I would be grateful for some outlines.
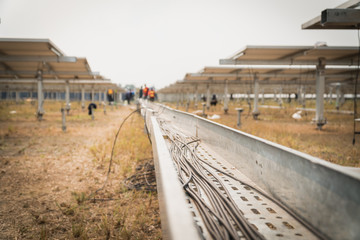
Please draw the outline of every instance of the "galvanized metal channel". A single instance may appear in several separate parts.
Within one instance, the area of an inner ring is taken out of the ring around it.
[[[222,182],[227,188],[239,208],[250,223],[254,225],[256,229],[264,235],[266,239],[318,239],[310,231],[276,204],[264,196],[256,192],[248,186],[237,181],[210,167],[206,167],[209,172],[213,175],[220,175]],[[209,161],[209,164],[218,169],[221,169],[227,173],[253,186],[259,187],[258,186],[223,158],[214,152],[209,147],[204,144],[199,146],[199,153],[203,155],[205,161]],[[213,181],[217,184],[217,179]]]
[[[360,175],[357,169],[344,168],[270,142],[209,121],[191,114],[183,113],[160,105],[143,105],[142,112],[146,119],[152,137],[156,163],[157,181],[159,186],[160,209],[165,230],[163,238],[174,239],[180,239],[177,234],[192,232],[186,239],[211,239],[192,201],[183,191],[180,183],[175,184],[176,172],[168,150],[169,142],[161,131],[158,123],[158,119],[164,119],[183,134],[200,138],[201,142],[196,151],[201,157],[203,166],[215,185],[219,185],[218,178],[229,193],[246,219],[267,239],[318,239],[311,231],[276,203],[268,198],[272,198],[284,204],[289,208],[300,218],[321,232],[323,237],[331,239],[355,239],[360,233]],[[183,218],[178,214],[191,213],[193,217],[192,223],[188,223],[189,215]],[[254,186],[266,193],[266,197],[248,186]],[[161,162],[166,163],[166,168],[161,167]],[[177,195],[169,194],[176,190]],[[168,185],[166,190],[163,185]]]

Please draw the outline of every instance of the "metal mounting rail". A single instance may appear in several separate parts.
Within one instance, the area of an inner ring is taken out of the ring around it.
[[[185,199],[185,195],[178,180],[176,171],[173,166],[170,154],[167,149],[167,147],[160,129],[155,117],[150,115],[154,112],[150,109],[142,110],[142,115],[145,116],[148,129],[150,130],[153,148],[153,153],[155,161],[156,176],[159,199],[161,221],[163,238],[168,239],[180,240],[185,239],[199,239],[199,235],[197,232]]]
[[[266,239],[312,239],[320,237],[312,235],[308,230],[301,230],[302,226],[270,200],[266,198],[266,194],[276,202],[283,204],[300,218],[322,233],[321,237],[332,239],[357,239],[360,235],[360,172],[358,168],[342,167],[274,143],[210,121],[194,115],[175,110],[161,105],[151,104],[146,104],[142,111],[152,138],[161,215],[164,239],[200,239],[209,237],[208,233],[197,220],[196,211],[189,205],[190,201],[184,192],[175,169],[174,163],[171,158],[166,137],[160,128],[158,120],[162,119],[186,134],[201,139],[201,143],[197,150],[202,162],[208,161],[210,165],[202,164],[216,185],[225,184],[219,189],[231,191],[225,194],[231,195],[245,217]],[[266,192],[265,196],[253,191],[239,181],[226,177],[223,173],[233,176],[237,179],[245,180]],[[213,165],[220,169],[224,169],[224,173],[209,166]],[[191,216],[195,214],[195,222]],[[220,175],[220,180],[214,177]]]

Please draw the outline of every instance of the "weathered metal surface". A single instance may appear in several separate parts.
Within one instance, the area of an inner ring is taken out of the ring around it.
[[[185,239],[201,239],[192,220],[186,198],[179,181],[170,155],[168,151],[160,129],[155,118],[152,114],[151,110],[147,109],[142,112],[146,119],[147,127],[150,132],[152,141],[157,183],[157,188],[159,196],[159,200],[161,219],[163,238],[168,239],[180,240]]]
[[[342,167],[277,144],[210,121],[191,114],[181,112],[162,106],[152,105],[159,116],[168,118],[173,123],[190,134],[198,137],[215,152],[231,164],[274,198],[280,201],[290,208],[300,216],[331,239],[356,239],[360,234],[360,178],[360,173],[349,168]]]

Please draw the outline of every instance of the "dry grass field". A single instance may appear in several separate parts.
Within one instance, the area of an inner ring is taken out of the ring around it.
[[[248,106],[247,102],[243,100],[241,101],[230,101],[228,114],[224,114],[223,110],[223,105],[219,104],[215,107],[211,107],[206,113],[208,116],[219,115],[221,119],[214,119],[214,121],[239,130],[280,144],[328,161],[345,166],[360,167],[360,135],[356,135],[356,144],[352,145],[353,135],[353,115],[336,113],[325,113],[327,123],[321,131],[316,129],[316,124],[311,124],[312,120],[315,116],[315,112],[302,112],[302,118],[298,120],[293,119],[292,115],[297,112],[296,108],[301,106],[294,101],[290,103],[284,103],[282,109],[263,108],[259,108],[260,114],[258,120],[254,120]],[[242,124],[240,128],[237,127],[237,112],[234,108],[244,108],[241,119]],[[353,101],[346,101],[340,110],[353,111]],[[335,110],[335,102],[331,103],[325,102],[325,109],[330,110]],[[306,108],[315,108],[315,100],[309,100],[306,104]],[[272,100],[266,100],[264,105],[280,106]],[[193,103],[191,103],[188,112],[195,112]],[[185,103],[177,109],[185,111]],[[196,110],[202,110],[201,102]],[[176,108],[176,104],[169,104],[171,107]],[[360,124],[358,122],[357,131],[360,131]],[[360,106],[358,106],[358,112],[360,112]]]
[[[133,110],[123,106],[111,110],[108,105],[106,116],[99,107],[95,113],[95,120],[91,120],[86,111],[82,112],[79,103],[73,103],[71,112],[67,119],[67,132],[61,131],[61,103],[48,101],[44,105],[46,113],[42,122],[35,119],[36,106],[27,102],[18,104],[7,102],[0,102],[0,239],[161,239],[160,220],[157,196],[156,192],[150,192],[139,190],[129,190],[122,181],[136,172],[136,167],[152,158],[151,146],[143,129],[143,120],[137,113],[132,115],[122,128],[116,144],[110,176],[105,188],[89,200],[88,196],[103,185],[108,171],[111,150],[115,135],[122,121]]]
[[[49,101],[45,103],[45,114],[43,122],[35,119],[36,106],[26,102],[18,104],[0,101],[0,239],[161,239],[160,220],[157,193],[139,190],[129,190],[123,181],[135,173],[137,167],[152,158],[151,146],[143,129],[144,125],[142,118],[137,114],[132,115],[124,125],[119,135],[115,149],[109,180],[104,189],[95,194],[96,202],[89,196],[102,186],[106,178],[112,146],[116,132],[123,120],[133,110],[124,106],[111,109],[108,105],[106,116],[100,107],[95,111],[95,120],[91,120],[86,111],[82,111],[79,103],[73,103],[71,113],[67,118],[67,132],[61,131],[61,116],[60,109],[63,103]],[[295,120],[291,116],[299,106],[295,103],[285,104],[283,109],[260,108],[261,115],[258,120],[253,120],[246,101],[230,102],[228,114],[224,115],[220,104],[206,112],[210,116],[217,114],[220,118],[213,121],[235,128],[237,121],[236,107],[244,108],[240,130],[298,150],[331,162],[347,166],[360,167],[360,136],[357,136],[356,145],[352,145],[353,115],[326,113],[327,123],[320,132],[311,121],[314,117],[314,112],[303,113],[301,120]],[[346,102],[341,109],[352,110],[352,102]],[[307,107],[315,108],[314,101],[307,101]],[[334,104],[326,104],[326,109],[334,109]],[[277,105],[273,102],[269,101],[264,104]],[[190,107],[189,112],[194,112],[194,108]],[[183,105],[179,110],[186,110]]]

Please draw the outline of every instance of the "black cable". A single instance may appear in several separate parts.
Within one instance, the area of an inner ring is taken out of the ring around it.
[[[355,83],[354,98],[354,115],[353,132],[353,145],[355,144],[356,134],[356,127],[357,109],[357,87],[359,75],[360,69],[360,37],[359,28],[358,31],[358,37],[359,47],[358,51],[357,68]]]
[[[257,192],[275,203],[281,208],[293,217],[298,221],[305,227],[314,234],[321,239],[327,239],[327,237],[316,229],[310,224],[306,221],[301,218],[295,213],[285,205],[283,203],[272,197],[263,191],[256,187],[244,181],[239,179],[232,175],[226,172],[211,165],[205,161],[198,157],[201,162],[221,173],[241,183],[242,184],[251,188]]]
[[[199,213],[210,235],[215,239],[238,239],[243,238],[237,234],[239,230],[242,233],[244,238],[249,239],[265,239],[245,218],[234,202],[230,197],[230,193],[226,189],[219,179],[204,168],[200,163],[194,151],[197,148],[199,139],[194,138],[190,139],[165,127],[164,121],[160,121],[160,126],[171,142],[170,151],[176,166],[180,181],[199,211]],[[215,185],[208,177],[209,173],[217,181],[220,186]],[[204,201],[203,196],[209,200],[209,203]],[[190,149],[190,144],[194,144]]]
[[[232,230],[233,228],[226,218],[229,217],[237,220],[233,222],[237,225],[245,238],[249,239],[262,238],[262,235],[256,235],[257,231],[253,229],[246,220],[242,219],[242,215],[236,214],[236,205],[231,198],[226,198],[231,195],[221,183],[218,179],[218,181],[226,195],[222,195],[217,188],[212,189],[220,195],[215,196],[210,189],[214,187],[205,176],[211,174],[216,180],[217,178],[202,165],[199,161],[221,173],[251,188],[280,207],[320,239],[327,239],[327,236],[315,228],[280,201],[272,197],[258,188],[231,175],[226,172],[211,165],[199,157],[196,152],[200,140],[198,139],[188,141],[186,137],[182,138],[180,134],[176,133],[164,126],[165,121],[161,121],[160,124],[162,129],[172,143],[170,151],[175,162],[178,167],[178,174],[183,187],[194,201],[198,208],[206,226],[210,234],[216,239],[220,238],[225,240],[225,237],[234,236]],[[214,209],[210,208],[207,204],[201,201],[202,194],[208,197]],[[223,206],[220,210],[217,203],[221,197],[224,201],[219,205]],[[219,226],[214,222],[207,222],[212,218],[217,219]],[[221,233],[226,229],[230,235]],[[186,174],[186,178],[182,177],[182,172]],[[189,146],[193,143],[197,143],[196,146]],[[196,190],[200,188],[203,191]]]
[[[144,117],[144,122],[146,131],[148,138],[149,141],[152,146],[152,142],[150,136],[149,130],[147,126],[146,117],[146,112],[145,110]]]
[[[128,118],[134,113],[139,111],[139,109],[137,109],[129,114],[123,121],[120,126],[115,136],[115,137],[112,148],[109,165],[106,178],[104,182],[102,187],[98,188],[95,192],[91,193],[88,198],[89,199],[93,196],[95,197],[96,194],[97,193],[102,190],[103,190],[105,186],[107,183],[110,173],[113,159],[113,155],[115,146],[117,139],[118,136],[122,127]],[[94,199],[93,199],[95,203],[95,198]]]

